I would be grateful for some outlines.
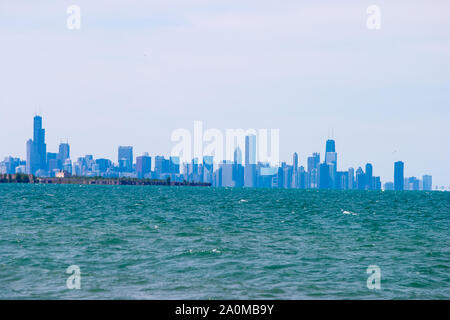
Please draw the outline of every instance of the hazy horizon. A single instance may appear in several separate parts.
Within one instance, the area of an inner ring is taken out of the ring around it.
[[[46,134],[47,152],[56,152],[61,141],[70,142],[72,160],[88,154],[117,161],[117,146],[133,145],[135,156],[144,153],[169,155],[172,148],[171,133],[180,127],[192,131],[194,120],[202,120],[205,128],[280,129],[280,160],[292,163],[292,153],[298,152],[300,165],[306,166],[306,158],[314,152],[320,152],[323,161],[326,140],[333,128],[338,156],[338,170],[362,167],[369,161],[374,166],[373,175],[381,176],[382,182],[393,181],[394,160],[405,161],[405,177],[429,174],[433,175],[433,186],[450,185],[450,152],[448,147],[450,110],[450,3],[446,1],[352,1],[311,3],[307,1],[243,1],[239,2],[195,0],[153,1],[149,4],[138,1],[61,1],[56,4],[49,0],[37,2],[4,0],[0,5],[1,71],[0,75],[2,122],[0,129],[0,159],[9,155],[25,159],[26,141],[32,137],[32,118],[37,111],[41,113]],[[73,3],[81,8],[81,30],[68,30],[66,8]],[[381,8],[381,30],[368,30],[366,8],[373,3]]]

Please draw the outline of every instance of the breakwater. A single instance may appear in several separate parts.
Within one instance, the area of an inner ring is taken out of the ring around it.
[[[182,181],[184,182],[172,181],[168,179],[163,180],[159,179],[148,179],[126,178],[114,178],[92,177],[84,177],[74,176],[61,178],[53,177],[36,177],[32,175],[24,174],[0,174],[0,183],[21,183],[44,184],[71,184],[94,185],[136,185],[141,186],[145,185],[168,186],[201,186],[206,187],[212,185],[209,183],[205,183]]]

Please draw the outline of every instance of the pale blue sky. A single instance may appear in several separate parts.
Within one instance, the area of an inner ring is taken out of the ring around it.
[[[290,162],[294,151],[299,152],[300,164],[305,165],[307,156],[316,151],[323,153],[329,128],[334,128],[340,170],[361,166],[370,161],[384,182],[393,178],[393,161],[404,160],[406,176],[433,174],[434,185],[450,185],[449,119],[450,113],[450,1],[437,1],[274,1],[176,0],[154,1],[35,1],[1,0],[0,5],[0,120],[0,158],[9,155],[25,157],[25,141],[32,136],[32,118],[36,110],[40,110],[44,118],[49,151],[56,151],[61,139],[69,139],[73,158],[87,154],[117,160],[117,145],[133,145],[136,153],[169,154],[174,144],[170,141],[171,132],[178,128],[193,129],[193,120],[203,120],[205,128],[276,128],[280,129],[280,159]],[[81,6],[81,30],[71,31],[66,28],[66,8],[72,4]],[[366,9],[371,3],[381,7],[381,30],[366,29]]]

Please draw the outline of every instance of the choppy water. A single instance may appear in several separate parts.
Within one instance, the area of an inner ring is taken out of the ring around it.
[[[130,299],[334,299],[450,299],[450,251],[449,247],[450,193],[438,192],[387,192],[227,189],[179,187],[10,185],[0,185],[0,298],[53,299],[119,298]],[[381,268],[381,290],[368,290],[366,269],[371,264]],[[77,264],[81,270],[81,290],[68,290],[66,268]]]

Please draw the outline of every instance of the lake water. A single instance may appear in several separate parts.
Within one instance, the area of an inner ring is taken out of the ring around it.
[[[35,299],[450,299],[450,192],[399,192],[242,189],[198,187],[39,185],[0,184],[0,299]],[[66,271],[71,264],[80,267],[80,289],[69,290],[66,283],[69,276]],[[379,266],[381,289],[369,289],[367,268],[372,265]]]

